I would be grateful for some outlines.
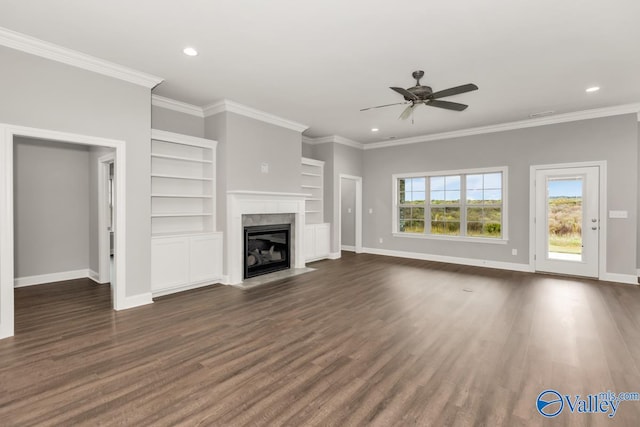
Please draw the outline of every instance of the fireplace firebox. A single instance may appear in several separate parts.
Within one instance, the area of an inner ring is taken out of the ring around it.
[[[279,225],[244,226],[244,278],[247,279],[252,277],[290,268],[290,224],[277,224]]]

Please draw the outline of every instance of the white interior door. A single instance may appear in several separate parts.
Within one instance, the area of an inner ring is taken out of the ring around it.
[[[599,231],[600,227],[599,208],[599,166],[555,169],[540,169],[536,171],[536,211],[535,226],[536,230],[535,267],[536,271],[591,277],[598,277],[599,269]]]

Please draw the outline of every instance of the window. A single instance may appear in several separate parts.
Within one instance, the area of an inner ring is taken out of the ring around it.
[[[396,187],[394,215],[394,231],[405,235],[433,237],[506,240],[505,214],[506,204],[504,198],[507,167],[501,168],[417,174],[394,176],[394,183]]]

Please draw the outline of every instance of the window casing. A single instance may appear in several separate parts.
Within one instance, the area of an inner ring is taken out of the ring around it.
[[[418,237],[502,243],[507,241],[507,203],[506,199],[507,175],[507,167],[492,168],[393,175],[394,194],[393,233],[398,236]]]

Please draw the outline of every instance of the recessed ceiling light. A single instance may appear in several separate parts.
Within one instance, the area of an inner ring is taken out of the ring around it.
[[[372,128],[371,131],[373,132],[377,132],[380,130],[377,128]]]
[[[599,91],[600,89],[600,87],[596,86],[592,86],[594,87],[590,87],[586,89],[586,92],[590,93]]]
[[[198,53],[194,48],[190,47],[187,47],[183,49],[183,53],[188,56],[197,56],[198,54]]]

